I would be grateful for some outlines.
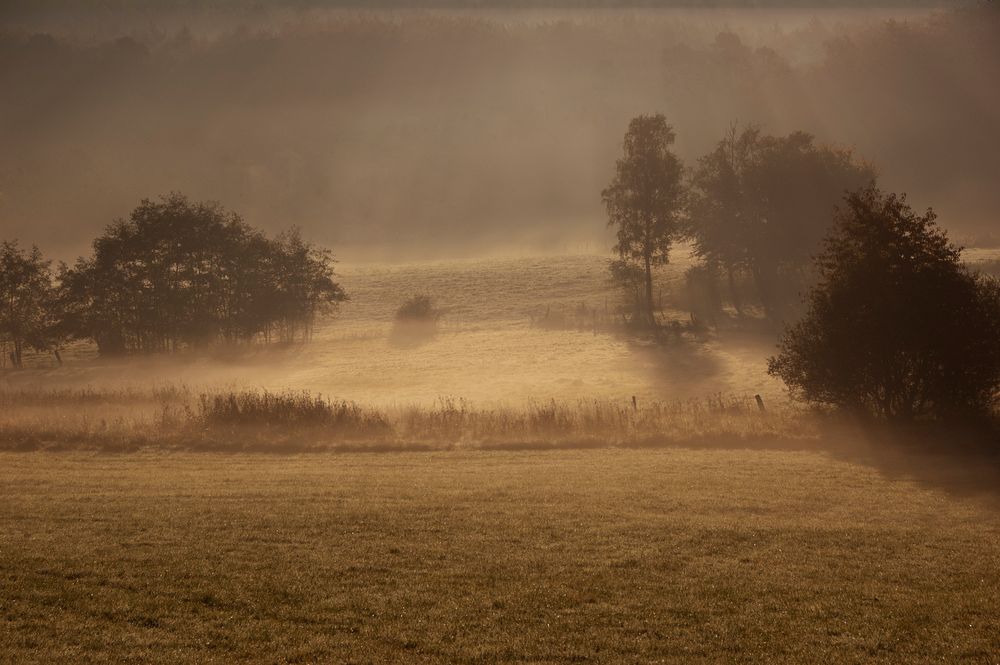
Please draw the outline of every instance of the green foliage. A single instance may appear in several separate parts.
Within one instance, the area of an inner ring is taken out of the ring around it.
[[[744,270],[752,274],[761,303],[770,315],[778,314],[788,302],[782,295],[781,282],[799,266],[806,264],[827,231],[834,207],[846,191],[854,190],[874,180],[875,174],[869,166],[857,162],[849,151],[817,145],[811,135],[798,131],[783,137],[763,135],[758,128],[751,126],[738,133],[734,126],[712,152],[700,159],[692,175],[687,235],[693,239],[696,251],[703,259],[732,273]],[[733,299],[739,311],[739,297],[734,294]]]
[[[316,315],[347,297],[333,278],[331,254],[304,241],[294,229],[271,240],[245,223],[239,216],[213,203],[194,203],[176,192],[156,202],[144,199],[127,220],[117,220],[93,243],[94,255],[60,271],[61,294],[67,332],[75,337],[94,339],[102,353],[157,352],[223,341],[228,342],[309,339]]]
[[[643,313],[649,325],[655,325],[652,268],[668,263],[670,247],[678,236],[680,214],[683,208],[684,192],[681,162],[670,149],[676,138],[662,113],[651,116],[641,115],[632,119],[624,139],[624,156],[617,160],[615,175],[611,183],[601,194],[606,207],[610,226],[617,229],[617,243],[614,248],[620,261],[611,267],[614,276],[629,275],[628,289],[633,287],[632,278],[637,273],[643,275]]]
[[[846,197],[846,208],[839,212],[835,228],[816,261],[821,279],[809,295],[809,313],[785,333],[778,356],[769,360],[769,372],[782,378],[796,396],[809,402],[835,406],[875,417],[897,419],[931,418],[946,419],[986,412],[994,405],[1000,388],[1000,290],[996,280],[970,273],[960,260],[960,251],[936,225],[933,211],[917,216],[900,196],[884,194],[872,186]]]

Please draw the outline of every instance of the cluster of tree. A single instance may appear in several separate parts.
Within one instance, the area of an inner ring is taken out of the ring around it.
[[[695,250],[709,268],[723,272],[727,278],[731,301],[738,313],[742,314],[742,299],[735,277],[741,273],[750,275],[760,302],[768,316],[779,315],[791,294],[780,284],[798,281],[789,278],[809,264],[812,256],[829,227],[833,210],[845,192],[855,190],[876,180],[872,167],[856,160],[850,151],[817,144],[811,135],[799,131],[784,137],[767,136],[754,126],[738,132],[734,127],[713,151],[699,160],[691,175],[685,235],[694,241]]]
[[[671,148],[676,136],[662,114],[633,118],[624,139],[624,154],[617,162],[614,180],[602,193],[611,226],[617,229],[616,259],[611,266],[613,276],[638,295],[636,312],[648,325],[655,325],[653,278],[654,267],[668,263],[670,249],[677,241],[690,240],[704,264],[695,276],[706,293],[717,294],[716,277],[725,274],[734,308],[742,315],[744,298],[737,285],[739,276],[749,275],[760,303],[768,317],[780,316],[794,291],[782,287],[806,267],[829,226],[833,209],[844,194],[875,180],[873,168],[855,159],[850,151],[817,144],[812,136],[799,131],[783,137],[764,135],[759,128],[734,129],[692,168],[686,170]]]
[[[203,346],[219,342],[233,343],[308,340],[317,315],[347,298],[333,278],[331,253],[306,242],[294,229],[271,239],[216,203],[196,203],[175,192],[156,201],[143,200],[127,219],[115,220],[93,244],[93,256],[79,259],[73,266],[61,265],[55,276],[37,248],[28,253],[13,243],[4,243],[0,271],[0,292],[4,296],[0,335],[13,349],[14,364],[19,366],[22,349],[55,350],[67,339],[93,339],[102,354],[147,353]]]
[[[800,399],[878,418],[906,420],[925,418],[952,420],[993,413],[1000,401],[1000,281],[972,271],[961,261],[960,251],[936,225],[933,210],[917,216],[901,197],[878,190],[872,168],[855,160],[849,151],[816,145],[812,137],[800,132],[784,137],[764,136],[757,128],[731,132],[688,173],[670,148],[675,136],[662,115],[636,117],[630,124],[612,184],[602,192],[611,225],[617,228],[617,258],[611,272],[637,294],[637,315],[655,327],[652,270],[668,261],[672,243],[689,239],[703,262],[688,272],[688,280],[715,308],[722,305],[716,277],[725,272],[734,308],[742,310],[735,274],[750,274],[765,313],[774,318],[786,305],[778,286],[803,270],[812,276],[805,315],[784,332],[779,355],[769,360],[769,372],[781,378]]]

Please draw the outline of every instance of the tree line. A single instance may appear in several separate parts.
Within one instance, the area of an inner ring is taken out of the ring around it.
[[[807,291],[804,313],[783,330],[778,355],[769,360],[768,371],[782,380],[801,400],[874,418],[899,420],[934,419],[966,421],[996,412],[1000,398],[1000,281],[970,270],[961,259],[961,251],[937,225],[933,209],[919,216],[901,196],[879,190],[874,169],[843,149],[818,145],[812,136],[798,131],[783,137],[768,136],[755,127],[731,131],[693,167],[686,170],[670,149],[676,137],[663,115],[639,116],[630,121],[612,183],[601,193],[618,239],[610,271],[634,297],[634,320],[658,330],[653,294],[653,269],[668,262],[673,243],[689,240],[702,263],[688,271],[712,289],[724,274],[735,311],[744,316],[737,275],[749,275],[766,317],[783,325],[800,288]]]
[[[310,339],[317,316],[347,298],[334,278],[332,253],[307,241],[294,229],[270,238],[218,203],[192,201],[180,193],[173,193],[156,200],[143,199],[127,218],[115,220],[93,243],[93,255],[79,258],[73,265],[60,264],[55,271],[36,246],[27,251],[12,240],[0,244],[0,338],[11,364],[18,367],[26,349],[57,352],[70,340],[92,340],[102,355],[161,352],[224,343],[257,343],[302,341]]]

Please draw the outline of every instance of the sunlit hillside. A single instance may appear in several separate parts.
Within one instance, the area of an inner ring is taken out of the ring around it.
[[[765,359],[773,350],[773,334],[720,329],[696,336],[687,334],[668,345],[654,345],[620,334],[603,323],[618,316],[621,296],[608,277],[607,259],[597,255],[454,261],[397,265],[342,265],[339,272],[350,299],[320,325],[311,344],[286,348],[193,352],[167,359],[100,360],[91,346],[81,345],[66,355],[66,366],[57,369],[48,355],[28,359],[34,369],[4,375],[0,382],[5,388],[102,386],[147,387],[151,382],[200,388],[253,388],[309,390],[335,398],[379,405],[429,404],[442,397],[464,398],[480,405],[500,403],[516,406],[532,401],[557,399],[660,400],[698,398],[718,393],[727,395],[762,394],[769,402],[783,397],[777,383],[765,375]],[[414,339],[395,330],[394,312],[409,294],[429,294],[443,312],[435,333]],[[665,315],[686,323],[689,314],[674,307],[689,259],[681,252],[675,263],[663,271],[660,282]]]

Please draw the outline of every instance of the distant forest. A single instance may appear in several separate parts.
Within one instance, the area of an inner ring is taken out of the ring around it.
[[[49,20],[5,21],[0,37],[0,223],[9,237],[31,238],[58,259],[76,256],[104,224],[149,192],[177,190],[196,198],[235,202],[252,224],[295,224],[317,242],[360,256],[382,249],[411,257],[453,255],[489,248],[561,250],[569,243],[606,246],[599,192],[618,153],[621,128],[639,112],[662,111],[679,128],[677,154],[688,164],[709,151],[734,120],[779,136],[800,130],[856,150],[884,168],[887,189],[914,192],[914,206],[936,205],[965,244],[980,245],[978,237],[996,233],[995,210],[1000,209],[1000,137],[996,111],[1000,103],[1000,8],[987,6],[938,12],[790,14],[766,12],[647,14],[585,12],[498,18],[497,13],[270,13],[266,2],[247,10],[155,12],[163,5],[135,3],[136,12],[76,15],[48,10]]]

